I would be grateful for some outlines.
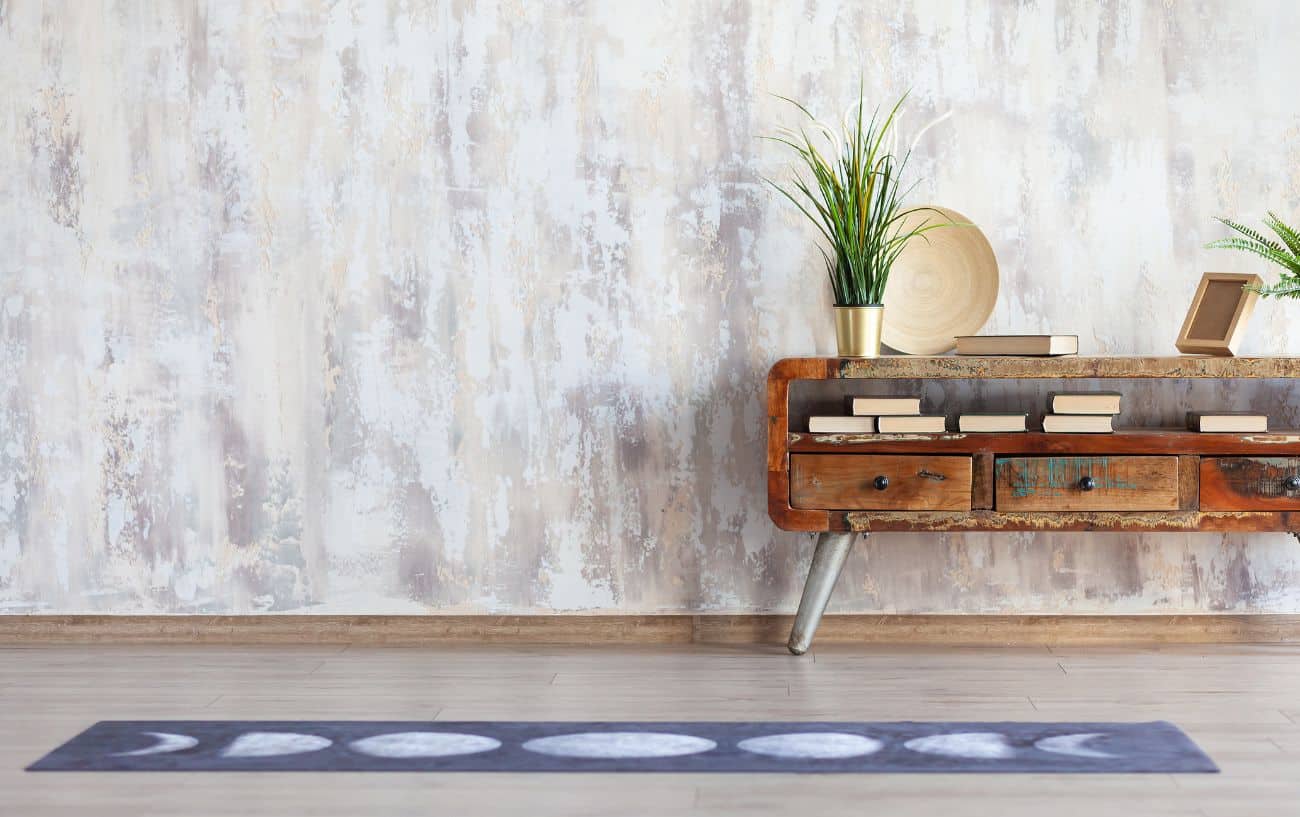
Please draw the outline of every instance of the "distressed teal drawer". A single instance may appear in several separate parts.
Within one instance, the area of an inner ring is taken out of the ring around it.
[[[995,459],[995,508],[999,511],[1154,511],[1178,509],[1178,460],[1176,456],[1049,456],[1045,457],[1008,457]]]

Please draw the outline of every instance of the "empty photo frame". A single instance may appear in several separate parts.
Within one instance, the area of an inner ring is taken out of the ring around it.
[[[1176,343],[1177,350],[1187,354],[1204,354],[1222,356],[1235,356],[1247,321],[1258,298],[1258,293],[1247,289],[1260,286],[1263,280],[1257,274],[1205,273],[1200,282]]]

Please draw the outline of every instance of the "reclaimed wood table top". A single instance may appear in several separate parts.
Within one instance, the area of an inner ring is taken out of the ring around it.
[[[781,359],[772,368],[770,377],[782,379],[905,378],[930,379],[981,378],[1300,378],[1300,357],[1283,356],[1227,357],[1182,355],[1174,356],[1066,356],[1048,357],[924,356],[889,355],[876,358],[798,357]]]

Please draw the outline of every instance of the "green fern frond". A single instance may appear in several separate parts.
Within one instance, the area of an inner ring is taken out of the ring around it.
[[[1268,211],[1264,221],[1282,240],[1293,255],[1300,257],[1300,233],[1283,223],[1272,211]]]
[[[1252,253],[1281,266],[1294,274],[1300,274],[1300,260],[1286,252],[1273,246],[1265,245],[1256,242],[1234,237],[1213,242],[1206,245],[1207,248],[1235,249]]]
[[[1263,297],[1275,297],[1300,298],[1300,278],[1285,277],[1277,284],[1257,287],[1247,286],[1247,290],[1259,293]]]
[[[1280,251],[1283,248],[1276,241],[1268,238],[1256,231],[1239,223],[1226,219],[1216,217],[1217,220],[1250,239],[1264,245]]]
[[[1255,230],[1233,221],[1222,218],[1216,219],[1240,235],[1209,242],[1205,247],[1210,248],[1234,249],[1254,254],[1282,268],[1279,283],[1271,285],[1247,286],[1247,290],[1259,293],[1263,297],[1300,298],[1300,231],[1286,224],[1272,211],[1268,211],[1263,223],[1281,238],[1282,243],[1265,237]]]

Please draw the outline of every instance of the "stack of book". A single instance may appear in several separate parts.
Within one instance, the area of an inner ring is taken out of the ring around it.
[[[1078,354],[1078,335],[978,335],[978,336],[956,336],[956,354],[961,355],[988,356],[1061,356]]]
[[[943,433],[946,429],[946,415],[922,415],[921,410],[921,400],[920,396],[892,397],[865,396],[848,398],[849,416],[814,416],[809,419],[809,433]]]
[[[1049,413],[1043,417],[1043,431],[1050,433],[1108,433],[1113,431],[1113,417],[1120,412],[1120,392],[1065,392],[1052,394],[1049,399]]]
[[[1268,416],[1246,412],[1219,411],[1217,412],[1188,412],[1186,416],[1188,430],[1200,432],[1241,433],[1268,432]]]

